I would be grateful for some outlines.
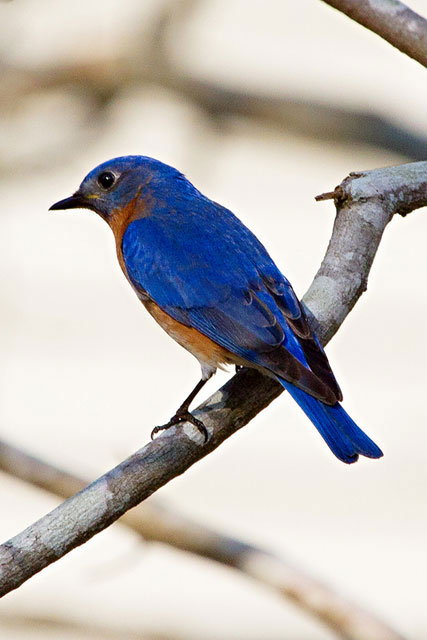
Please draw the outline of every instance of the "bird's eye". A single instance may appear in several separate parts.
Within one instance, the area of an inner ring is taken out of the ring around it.
[[[102,172],[98,177],[97,181],[100,187],[104,189],[105,190],[107,190],[113,186],[116,180],[116,176],[111,172],[107,171],[106,172]]]

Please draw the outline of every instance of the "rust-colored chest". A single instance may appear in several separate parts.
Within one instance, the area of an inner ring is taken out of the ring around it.
[[[123,272],[129,281],[129,278],[123,256],[122,245],[123,235],[131,222],[141,217],[142,210],[142,206],[138,193],[125,207],[117,209],[110,215],[107,221],[114,235],[118,260]]]

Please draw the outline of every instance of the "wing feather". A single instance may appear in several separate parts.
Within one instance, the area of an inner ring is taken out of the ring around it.
[[[127,228],[122,241],[122,252],[129,278],[138,292],[153,299],[164,311],[181,323],[193,327],[217,343],[250,363],[289,381],[320,399],[333,405],[340,396],[340,391],[323,350],[311,330],[302,307],[289,282],[279,271],[262,245],[244,225],[228,211],[215,204],[216,218],[203,225],[196,213],[192,215],[154,216],[133,221]]]

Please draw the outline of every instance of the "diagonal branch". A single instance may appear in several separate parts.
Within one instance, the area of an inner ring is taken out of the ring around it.
[[[252,370],[242,370],[198,408],[196,415],[201,418],[211,433],[211,440],[204,446],[202,436],[189,424],[170,430],[151,442],[61,505],[0,547],[0,595],[4,595],[19,586],[33,575],[107,527],[129,509],[149,496],[162,486],[218,447],[223,441],[247,423],[281,393],[281,385]],[[331,240],[321,267],[304,299],[312,314],[311,319],[321,341],[324,345],[335,333],[366,287],[367,278],[384,229],[395,213],[406,214],[416,208],[427,205],[427,161],[349,175],[335,190],[334,197],[338,212]]]
[[[363,26],[377,34],[398,49],[427,68],[427,20],[398,0],[322,0],[348,16]]]
[[[262,585],[271,589],[326,625],[347,640],[402,640],[401,636],[382,622],[290,562],[269,552],[232,537],[223,535],[216,531],[181,514],[153,498],[125,514],[119,521],[140,535],[147,541],[164,543],[182,551],[188,552],[233,568]],[[61,497],[67,498],[85,487],[87,482],[80,478],[32,456],[0,440],[0,470],[5,472]]]

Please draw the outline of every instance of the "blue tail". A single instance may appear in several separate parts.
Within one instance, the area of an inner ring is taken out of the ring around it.
[[[303,410],[316,427],[334,454],[342,461],[348,464],[356,462],[359,456],[358,454],[371,458],[380,458],[383,454],[380,449],[354,422],[339,403],[332,406],[326,404],[317,399],[283,379],[279,379],[281,383]]]

